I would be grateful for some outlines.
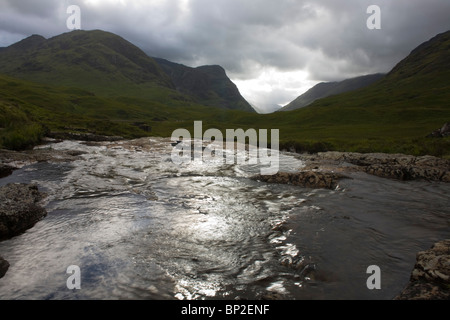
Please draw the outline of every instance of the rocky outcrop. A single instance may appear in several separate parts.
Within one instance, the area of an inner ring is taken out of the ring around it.
[[[410,277],[410,281],[406,288],[394,299],[399,300],[450,300],[450,239],[435,243],[432,248],[428,250],[417,253],[416,263]]]
[[[10,175],[13,171],[22,167],[25,165],[29,165],[38,162],[69,162],[81,159],[81,155],[87,152],[85,152],[74,150],[64,150],[42,149],[29,150],[20,152],[1,149],[0,152],[0,178]]]
[[[20,184],[9,184],[0,188],[0,240],[8,239],[17,235],[32,227],[37,222],[46,216],[47,212],[39,203],[45,196],[45,194],[41,193],[36,185]]]
[[[302,156],[309,166],[315,166],[319,167],[323,165],[336,167],[343,171],[362,171],[377,176],[402,180],[411,180],[424,179],[434,181],[450,182],[450,161],[445,159],[429,156],[422,156],[418,157],[409,155],[372,153],[368,154],[356,153],[334,152],[325,152],[309,156]],[[344,164],[350,164],[351,166],[346,165]]]
[[[8,262],[1,257],[0,258],[0,279],[5,275],[9,267],[10,266]]]
[[[253,181],[254,180],[271,183],[288,184],[310,188],[315,188],[317,189],[322,188],[331,189],[335,189],[338,185],[339,180],[346,177],[336,173],[326,172],[302,171],[300,172],[290,173],[284,172],[280,172],[274,175],[257,175],[252,177]]]
[[[443,127],[434,131],[427,136],[429,138],[439,137],[438,138],[446,137],[450,136],[450,122],[448,122],[444,124]]]

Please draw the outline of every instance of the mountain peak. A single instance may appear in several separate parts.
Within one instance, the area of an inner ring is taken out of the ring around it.
[[[47,39],[40,35],[34,34],[6,48],[6,49],[13,50],[17,50],[21,51],[26,50],[33,50],[38,46],[45,42],[46,40]]]
[[[155,60],[172,80],[175,86],[179,92],[192,96],[201,104],[227,109],[242,110],[250,112],[255,112],[254,108],[242,97],[237,87],[228,77],[224,68],[219,65],[207,65],[194,68],[171,62],[167,60],[159,58],[154,58]]]
[[[72,86],[95,91],[99,89],[99,93],[112,92],[108,87],[108,83],[116,83],[118,87],[123,86],[145,85],[149,86],[156,85],[169,88],[173,88],[171,81],[160,68],[157,63],[136,46],[115,34],[99,30],[86,31],[76,30],[47,39],[38,35],[31,36],[1,51],[0,64],[0,71],[5,74],[27,80],[45,83],[50,85],[54,84],[68,86]]]

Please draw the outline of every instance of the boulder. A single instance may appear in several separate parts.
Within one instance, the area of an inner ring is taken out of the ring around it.
[[[10,165],[0,163],[0,178],[3,178],[8,176],[12,174],[12,173],[16,168]]]
[[[450,136],[450,122],[448,122],[444,124],[443,127],[434,131],[428,135],[426,136],[429,138],[442,137],[446,137]]]
[[[0,258],[0,279],[5,275],[9,267],[10,266],[8,262],[1,257]]]
[[[434,244],[431,249],[419,252],[416,258],[416,263],[410,277],[410,280],[407,286],[395,299],[398,300],[450,300],[450,239],[447,239]]]
[[[36,185],[22,184],[9,184],[0,188],[0,240],[11,238],[25,231],[33,226],[37,222],[47,215],[47,213],[45,209],[38,204],[45,196],[45,194],[41,193]]]

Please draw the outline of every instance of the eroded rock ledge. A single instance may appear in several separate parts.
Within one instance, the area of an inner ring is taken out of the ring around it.
[[[399,300],[450,300],[450,239],[447,239],[434,244],[432,248],[428,250],[419,252],[416,259],[416,263],[410,277],[410,281],[406,288],[394,299]]]
[[[413,180],[422,179],[434,181],[450,182],[450,160],[429,156],[422,156],[418,157],[409,155],[397,154],[389,154],[373,153],[369,154],[337,152],[325,152],[312,155],[306,155],[301,157],[306,163],[308,168],[335,170],[344,172],[353,171],[360,171],[381,177],[402,180]]]
[[[253,181],[254,180],[270,183],[288,184],[310,188],[316,188],[335,189],[338,185],[339,180],[347,177],[343,175],[331,172],[300,171],[295,173],[280,172],[274,175],[257,175],[252,177]]]
[[[39,162],[69,162],[81,159],[81,155],[86,153],[85,152],[74,150],[64,150],[42,149],[37,149],[19,152],[17,151],[6,150],[0,149],[0,179],[9,175],[15,170],[19,169],[24,166]]]

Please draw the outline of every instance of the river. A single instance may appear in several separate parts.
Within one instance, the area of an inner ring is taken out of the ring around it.
[[[418,251],[428,249],[434,242],[450,237],[450,185],[443,183],[420,181],[396,181],[355,172],[349,174],[350,179],[343,179],[336,190],[308,189],[289,185],[269,184],[248,179],[258,171],[258,166],[231,164],[208,165],[192,163],[176,165],[171,161],[172,146],[169,139],[151,138],[146,145],[125,143],[108,143],[89,145],[72,140],[40,147],[58,150],[78,150],[84,152],[81,159],[68,163],[39,163],[26,165],[0,181],[0,185],[15,182],[36,183],[48,196],[44,203],[48,215],[25,233],[0,243],[0,254],[11,264],[7,274],[0,281],[0,299],[266,299],[393,299],[407,283]],[[294,171],[305,166],[298,154],[281,152],[280,157],[280,171]],[[80,266],[81,290],[68,290],[66,283],[69,276],[66,271],[70,265]],[[368,290],[366,282],[370,275],[366,271],[370,265],[379,266],[381,274],[381,289]]]

